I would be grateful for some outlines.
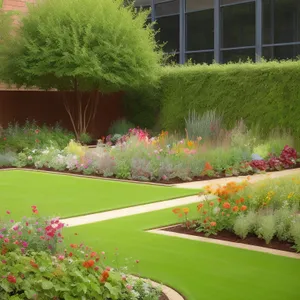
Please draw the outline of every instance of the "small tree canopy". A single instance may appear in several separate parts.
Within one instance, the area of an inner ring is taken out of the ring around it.
[[[123,90],[136,87],[145,82],[152,82],[158,79],[161,60],[163,55],[161,49],[156,45],[153,31],[150,26],[145,26],[148,11],[137,13],[132,6],[125,6],[123,0],[43,0],[28,5],[29,13],[21,19],[20,25],[15,34],[4,40],[4,46],[0,50],[0,78],[5,82],[22,86],[35,86],[45,89],[55,88],[59,90],[72,90],[87,91],[98,90],[102,92],[110,92]]]

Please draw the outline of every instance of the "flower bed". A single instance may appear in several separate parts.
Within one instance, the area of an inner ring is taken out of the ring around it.
[[[170,183],[175,183],[196,180],[204,180],[215,178],[244,175],[300,167],[300,156],[294,148],[284,144],[288,141],[292,142],[289,137],[273,137],[263,142],[252,137],[248,134],[236,129],[219,133],[217,137],[208,137],[206,141],[200,137],[192,140],[187,137],[179,140],[176,136],[163,132],[155,137],[150,137],[146,131],[139,129],[132,129],[126,135],[109,137],[100,141],[96,149],[89,149],[71,140],[67,147],[62,150],[54,146],[43,147],[32,149],[27,148],[17,154],[13,152],[6,152],[0,153],[0,167],[23,167],[67,172],[121,179]]]
[[[296,178],[288,178],[278,180],[274,179],[251,185],[246,180],[243,184],[238,184],[231,182],[222,187],[206,187],[205,200],[197,205],[198,217],[190,219],[189,216],[190,212],[189,208],[177,208],[173,209],[173,213],[180,219],[180,224],[163,230],[165,230],[203,236],[272,248],[289,251],[295,251],[300,252],[300,180]]]
[[[39,218],[37,207],[32,207],[33,216],[29,218],[23,218],[19,223],[13,220],[1,221],[0,226],[0,275],[2,279],[0,285],[0,299],[80,299],[108,299],[157,300],[168,299],[162,293],[160,288],[156,288],[148,281],[125,274],[121,269],[114,269],[105,264],[105,252],[96,252],[84,245],[71,244],[68,248],[64,246],[62,232],[64,225],[58,218],[50,219]],[[7,215],[11,217],[11,212],[7,210]],[[140,262],[136,260],[136,265]]]

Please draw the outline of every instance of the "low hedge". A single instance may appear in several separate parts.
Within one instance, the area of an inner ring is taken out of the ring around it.
[[[184,119],[188,114],[189,110],[194,109],[200,114],[213,109],[223,113],[225,122],[230,128],[238,119],[243,118],[247,125],[251,126],[259,124],[262,130],[266,132],[277,127],[293,130],[300,137],[300,62],[284,61],[286,62],[245,63],[222,65],[202,65],[186,66],[164,67],[161,82],[161,126],[169,130],[184,129]]]
[[[129,115],[134,116],[134,123],[142,127],[146,125],[173,131],[184,129],[185,124],[184,119],[193,108],[200,114],[213,109],[223,113],[225,124],[229,127],[233,126],[238,119],[243,118],[248,126],[260,125],[261,129],[266,132],[279,127],[292,130],[296,135],[300,137],[300,90],[299,86],[300,74],[300,61],[284,61],[280,62],[246,63],[219,65],[168,66],[162,68],[161,79],[157,87],[143,87],[135,96],[129,95],[130,101]]]

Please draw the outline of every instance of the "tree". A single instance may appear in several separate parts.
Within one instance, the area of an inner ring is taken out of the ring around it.
[[[123,0],[42,0],[28,6],[28,13],[20,21],[20,25],[15,34],[4,40],[4,46],[0,51],[0,79],[6,83],[29,87],[35,86],[44,89],[56,89],[62,91],[74,91],[74,97],[71,101],[76,101],[76,111],[71,111],[70,99],[65,98],[65,105],[77,137],[86,132],[89,123],[95,116],[98,101],[99,93],[106,93],[115,92],[137,87],[146,82],[154,82],[158,79],[161,61],[163,56],[161,48],[157,46],[151,26],[145,26],[148,12],[136,12],[132,5],[124,5]],[[83,99],[84,93],[89,95],[87,99]]]

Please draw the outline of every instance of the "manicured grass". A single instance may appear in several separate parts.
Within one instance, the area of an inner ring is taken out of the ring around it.
[[[241,299],[246,300],[291,300],[300,299],[299,279],[300,275],[300,260],[288,258],[252,251],[182,239],[174,237],[168,237],[145,232],[145,229],[166,225],[177,221],[170,209],[166,210],[133,216],[82,226],[65,229],[66,243],[78,243],[83,242],[98,251],[105,251],[107,256],[107,264],[115,266],[115,248],[119,248],[118,264],[121,265],[125,262],[125,258],[129,258],[132,273],[140,272],[142,276],[149,277],[173,286],[186,296],[188,300],[204,300],[208,299],[223,300]],[[140,260],[138,268],[133,266],[136,259]]]
[[[37,205],[41,216],[53,216],[68,217],[92,213],[154,202],[196,194],[197,190],[193,190],[138,184],[75,177],[45,173],[14,170],[12,171],[0,171],[0,216],[2,216],[7,209],[13,213],[9,216],[16,220],[20,218],[31,214],[31,205]]]

